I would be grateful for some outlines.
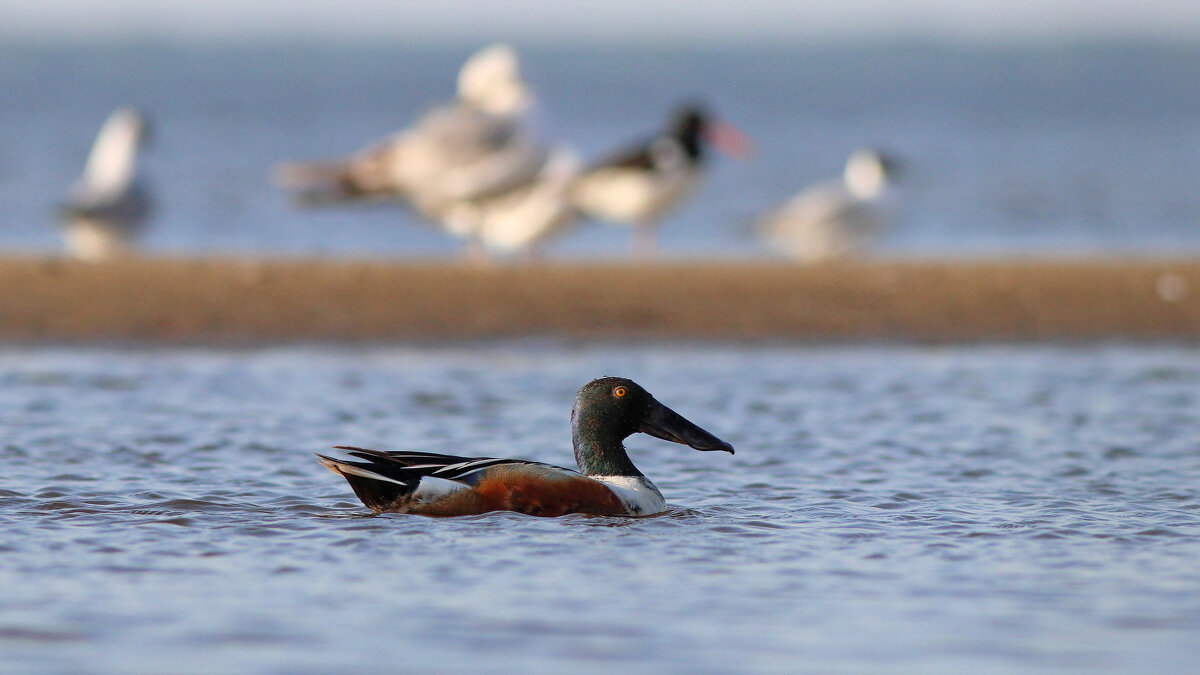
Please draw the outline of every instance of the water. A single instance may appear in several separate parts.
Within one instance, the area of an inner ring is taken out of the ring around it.
[[[678,49],[659,51],[642,48],[522,49],[526,69],[544,104],[544,118],[552,136],[572,142],[588,158],[658,127],[667,110],[682,99],[700,95],[757,140],[760,152],[750,164],[718,159],[702,192],[664,228],[666,254],[687,257],[764,255],[748,232],[753,216],[813,182],[837,175],[846,155],[863,144],[881,144],[906,160],[905,205],[893,230],[877,247],[881,255],[1064,255],[1200,252],[1200,152],[1200,59],[1195,48],[1115,45],[999,50],[935,47]],[[275,161],[343,155],[403,127],[429,106],[448,98],[459,63],[478,45],[418,49],[320,46],[71,48],[0,46],[0,250],[47,252],[59,247],[50,209],[79,173],[95,132],[111,109],[127,102],[145,107],[157,121],[157,144],[147,160],[161,209],[145,245],[153,252],[440,257],[456,254],[460,245],[393,208],[340,209],[317,213],[296,212],[266,178]],[[629,248],[627,230],[588,226],[551,250],[558,257],[624,256]]]
[[[1190,672],[1200,654],[1200,400],[1200,351],[1169,347],[738,348],[708,345],[619,347],[503,343],[436,348],[283,348],[246,351],[7,348],[0,352],[0,533],[0,668],[7,672],[347,672],[368,669],[610,672],[615,669],[673,672]],[[631,374],[666,403],[737,446],[737,456],[698,452],[640,435],[629,442],[633,459],[663,489],[672,511],[646,519],[570,516],[550,520],[500,513],[457,519],[367,515],[343,480],[319,467],[311,455],[336,443],[570,462],[568,412],[574,389],[600,374]]]

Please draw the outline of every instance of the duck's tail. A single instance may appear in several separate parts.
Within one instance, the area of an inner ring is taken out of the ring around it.
[[[390,463],[372,461],[371,456],[372,451],[349,447],[338,447],[351,458],[336,458],[317,453],[318,461],[329,470],[344,477],[362,502],[368,507],[377,512],[396,510],[398,506],[410,500],[421,481],[421,475]]]

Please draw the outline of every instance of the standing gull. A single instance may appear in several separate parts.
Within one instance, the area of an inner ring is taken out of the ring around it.
[[[657,246],[657,229],[663,217],[692,191],[700,178],[707,155],[705,145],[710,144],[737,158],[748,155],[749,141],[739,130],[710,116],[702,106],[692,104],[681,107],[674,113],[665,129],[654,137],[615,153],[584,170],[574,184],[572,193],[575,203],[585,214],[601,220],[633,226],[635,252],[642,257],[653,257]]]
[[[895,160],[873,149],[862,149],[853,153],[847,161],[842,180],[818,184],[809,188],[761,218],[759,224],[761,236],[775,248],[800,261],[811,262],[848,255],[885,231],[891,207],[892,189],[897,166]]]
[[[89,155],[83,174],[69,189],[59,212],[65,243],[69,253],[79,259],[95,262],[110,259],[127,253],[136,237],[141,234],[151,209],[149,192],[138,170],[138,152],[148,139],[149,127],[143,115],[130,108],[121,108],[112,113],[102,127]]]
[[[282,164],[275,169],[275,181],[307,201],[322,202],[381,198],[403,200],[428,219],[442,223],[447,214],[464,204],[497,196],[534,181],[545,164],[550,150],[536,137],[529,118],[534,96],[522,79],[515,50],[499,43],[474,54],[460,69],[455,100],[429,111],[408,129],[380,141],[345,159],[321,162]]]

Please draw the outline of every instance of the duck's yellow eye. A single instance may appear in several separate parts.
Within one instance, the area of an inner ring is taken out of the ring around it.
[[[618,386],[613,389],[613,396],[620,398],[625,396],[628,390],[623,386]]]

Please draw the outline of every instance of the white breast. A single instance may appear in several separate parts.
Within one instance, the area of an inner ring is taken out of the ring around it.
[[[606,484],[627,506],[631,514],[641,516],[658,514],[666,511],[666,503],[661,493],[651,481],[643,476],[591,476],[595,479]]]

